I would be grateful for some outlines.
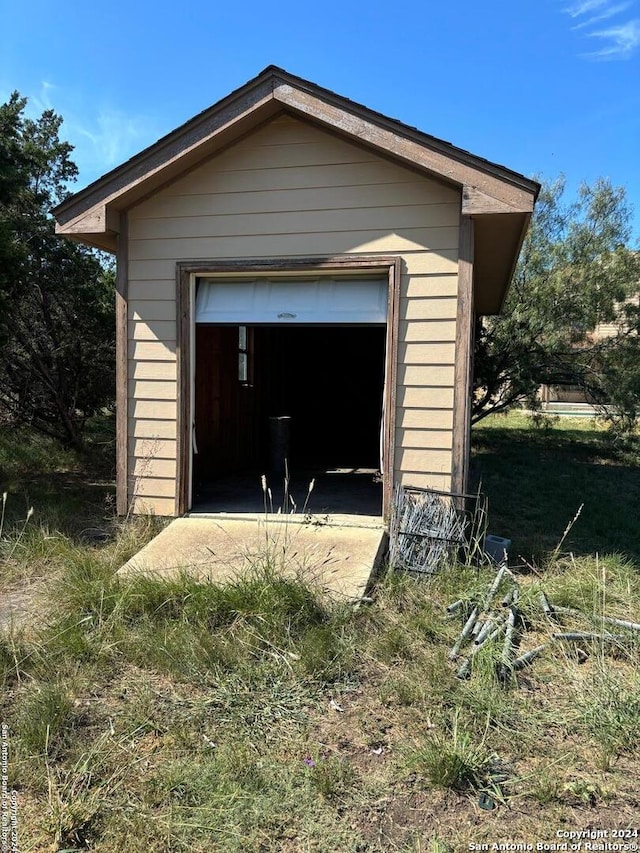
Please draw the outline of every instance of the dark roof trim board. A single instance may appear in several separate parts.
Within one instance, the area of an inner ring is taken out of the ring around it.
[[[496,218],[510,220],[509,258],[500,263],[499,277],[503,280],[490,288],[505,292],[513,265],[540,187],[535,181],[392,119],[274,66],[270,66],[246,84],[61,203],[53,210],[58,233],[108,251],[115,251],[119,229],[119,213],[195,167],[259,125],[286,111],[367,147],[383,156],[460,188],[462,215]],[[518,236],[514,246],[512,233],[516,219]]]

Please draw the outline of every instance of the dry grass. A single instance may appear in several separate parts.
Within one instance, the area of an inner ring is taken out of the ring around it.
[[[68,530],[37,522],[37,512],[21,536],[18,522],[5,531],[4,568],[16,577],[29,577],[35,562],[38,575],[50,577],[42,618],[0,636],[1,717],[9,727],[9,786],[17,789],[20,851],[243,851],[345,851],[355,853],[463,851],[473,843],[555,841],[556,828],[632,826],[640,808],[638,785],[640,665],[637,638],[616,644],[581,643],[586,659],[580,663],[575,645],[555,643],[537,661],[504,684],[496,676],[497,647],[479,654],[470,680],[458,680],[448,655],[464,616],[447,617],[446,605],[459,598],[471,603],[489,585],[492,570],[456,566],[427,582],[390,572],[380,581],[372,604],[355,610],[331,605],[311,586],[277,573],[268,556],[244,579],[225,587],[197,583],[186,575],[170,582],[120,579],[114,572],[158,529],[152,518],[111,524],[109,540],[90,545]],[[637,563],[620,555],[598,556],[564,554],[519,576],[526,648],[544,642],[561,623],[566,629],[602,629],[602,615],[640,619],[640,574]],[[554,603],[574,608],[583,614],[548,620],[537,604],[541,588]]]
[[[195,583],[186,576],[170,583],[145,580],[121,582],[113,573],[113,555],[125,542],[75,559],[57,578],[57,605],[46,623],[3,639],[0,652],[5,688],[2,713],[10,728],[10,785],[17,787],[22,850],[322,850],[373,851],[463,850],[469,843],[501,839],[552,840],[552,826],[627,825],[640,800],[629,769],[638,758],[640,663],[630,649],[587,648],[589,659],[581,665],[568,649],[559,645],[504,687],[493,677],[490,664],[478,667],[469,681],[459,681],[447,656],[461,621],[447,619],[445,606],[455,597],[471,598],[489,582],[489,569],[455,568],[427,583],[391,573],[379,584],[374,605],[354,611],[330,606],[311,588],[273,573],[267,564],[228,588]],[[560,562],[547,570],[556,597],[582,604],[590,617],[594,600],[611,612],[640,613],[640,582],[627,563],[581,560]],[[552,629],[539,614],[529,628],[536,638]],[[489,812],[478,807],[483,794],[496,806]],[[605,568],[605,590],[595,584]]]

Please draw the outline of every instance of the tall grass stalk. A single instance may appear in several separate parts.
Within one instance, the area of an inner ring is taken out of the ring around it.
[[[2,509],[0,519],[0,540],[2,536],[4,529],[4,525],[5,515],[8,493],[5,491],[2,496]]]
[[[579,507],[575,515],[567,525],[551,556],[552,561],[557,557],[568,535],[580,516],[584,507],[584,502]]]
[[[11,561],[22,539],[23,538],[29,522],[34,513],[33,507],[30,507],[27,513],[22,526],[18,534],[13,541],[13,545],[6,559]],[[4,510],[4,501],[3,503],[3,512]]]

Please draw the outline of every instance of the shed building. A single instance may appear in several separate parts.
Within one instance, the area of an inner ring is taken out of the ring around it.
[[[119,513],[148,511],[180,516],[217,492],[221,510],[232,478],[250,477],[259,492],[259,477],[279,450],[288,456],[291,469],[313,474],[378,472],[378,514],[386,514],[395,482],[464,492],[469,459],[472,340],[475,314],[496,314],[502,306],[539,187],[534,181],[391,119],[271,65],[250,82],[58,206],[54,212],[59,234],[117,254],[117,500]]]

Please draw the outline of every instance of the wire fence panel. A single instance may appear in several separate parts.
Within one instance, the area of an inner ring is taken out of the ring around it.
[[[390,558],[393,566],[410,571],[431,574],[448,562],[459,560],[466,562],[480,561],[486,516],[486,502],[482,495],[472,495],[397,485],[395,489],[390,528]]]

